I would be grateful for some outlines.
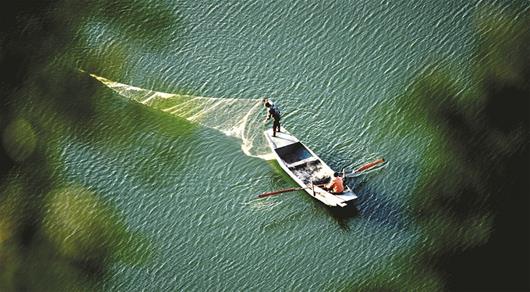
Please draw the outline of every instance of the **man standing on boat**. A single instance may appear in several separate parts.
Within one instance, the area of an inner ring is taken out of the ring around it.
[[[264,105],[267,109],[267,114],[266,118],[264,122],[266,123],[272,116],[273,120],[273,137],[276,137],[276,132],[280,132],[280,123],[281,115],[279,110],[277,106],[271,101],[267,98],[264,98],[263,101]]]
[[[264,107],[266,103],[268,103],[272,105],[274,105],[274,102],[271,100],[270,100],[266,97],[262,99],[262,100]]]
[[[334,194],[340,194],[344,192],[344,185],[342,177],[340,177],[339,173],[335,172],[329,184],[324,187],[324,189]]]

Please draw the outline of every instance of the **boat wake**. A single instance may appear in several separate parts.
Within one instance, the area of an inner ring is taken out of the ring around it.
[[[241,140],[241,148],[244,153],[249,156],[269,160],[274,159],[267,146],[262,133],[260,121],[263,117],[262,108],[260,99],[250,99],[220,98],[178,94],[165,93],[137,87],[117,82],[92,74],[89,75],[124,97],[184,119],[221,132],[228,136],[234,137]]]

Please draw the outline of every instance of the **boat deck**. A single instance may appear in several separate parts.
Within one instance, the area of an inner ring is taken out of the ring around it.
[[[272,137],[272,129],[267,130],[266,132],[267,134],[272,140],[273,145],[275,149],[279,148],[299,142],[299,140],[286,131],[284,128],[281,128],[281,132],[276,132],[276,137]]]
[[[341,195],[332,194],[321,188],[315,185],[328,183],[330,181],[334,171],[312,151],[303,144],[294,136],[282,128],[281,132],[277,132],[275,137],[272,136],[272,129],[266,130],[264,133],[276,159],[284,171],[288,174],[302,187],[312,186],[304,190],[309,194],[320,201],[329,206],[338,206],[343,207],[347,205],[347,202],[357,199],[357,197],[346,184],[345,191]]]

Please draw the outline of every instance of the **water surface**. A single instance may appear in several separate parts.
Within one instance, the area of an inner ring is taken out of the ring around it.
[[[142,105],[128,102],[128,97],[110,91],[98,98],[113,119],[99,121],[99,131],[90,135],[90,143],[65,138],[62,157],[66,162],[65,178],[97,191],[116,206],[131,228],[144,234],[153,245],[144,251],[152,254],[151,262],[143,266],[116,265],[105,286],[113,290],[269,290],[336,290],[352,284],[357,285],[383,268],[395,269],[396,276],[406,268],[390,265],[394,255],[407,250],[418,240],[415,226],[406,214],[406,201],[419,176],[418,161],[428,141],[419,140],[409,133],[388,132],[404,118],[393,101],[424,66],[440,60],[458,63],[472,57],[473,16],[482,5],[500,1],[368,1],[322,1],[225,1],[213,4],[209,1],[179,1],[160,4],[148,0],[144,5],[164,5],[180,19],[159,38],[170,39],[169,45],[151,51],[143,43],[130,43],[120,38],[108,27],[88,23],[84,31],[90,35],[90,45],[100,51],[102,60],[127,52],[128,60],[120,65],[125,73],[117,82],[158,92],[177,93],[185,89],[198,96],[256,102],[265,95],[279,103],[285,116],[283,125],[317,153],[333,168],[340,169],[382,156],[390,163],[385,169],[348,181],[359,197],[356,211],[345,217],[339,216],[302,192],[289,193],[256,202],[255,196],[262,192],[296,186],[275,162],[248,155],[241,146],[241,137],[228,135],[217,129]],[[211,116],[236,117],[246,111],[220,103]],[[252,134],[254,147],[262,147],[260,136],[266,125],[255,123],[246,130]],[[104,134],[116,126],[125,133],[117,144]],[[461,67],[459,78],[464,83],[468,78],[467,68]],[[251,119],[262,119],[265,113],[257,108]],[[108,76],[104,70],[96,74],[113,80],[110,68]]]

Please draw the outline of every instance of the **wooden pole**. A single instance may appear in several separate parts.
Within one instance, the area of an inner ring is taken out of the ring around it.
[[[270,192],[266,192],[259,195],[258,194],[258,198],[263,198],[265,197],[277,195],[283,193],[295,191],[305,189],[309,187],[299,187],[297,188],[289,188],[276,191]]]

